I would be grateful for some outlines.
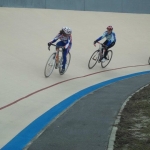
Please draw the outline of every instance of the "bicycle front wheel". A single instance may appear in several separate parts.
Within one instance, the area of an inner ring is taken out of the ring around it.
[[[67,70],[70,64],[71,59],[71,55],[70,52],[69,52],[66,57],[68,57],[66,59],[65,70],[62,74],[61,70],[62,72],[62,68],[63,64],[62,66],[63,61],[63,57],[62,56],[59,62],[59,71],[60,75],[63,75]]]
[[[106,57],[107,59],[104,61],[106,62],[102,62],[101,60],[101,64],[102,68],[105,68],[110,62],[112,58],[113,53],[112,50],[108,50],[108,53]]]
[[[91,69],[95,66],[98,60],[99,56],[99,50],[96,50],[92,55],[90,59],[88,64],[88,68]]]
[[[47,62],[45,67],[44,74],[46,78],[50,76],[52,73],[54,69],[55,65],[55,59],[56,53],[53,53],[49,58]]]

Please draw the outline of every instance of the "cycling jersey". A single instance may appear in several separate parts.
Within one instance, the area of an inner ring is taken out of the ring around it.
[[[61,35],[63,34],[59,34],[50,42],[52,43],[56,42],[59,38],[64,44],[65,42],[65,49],[66,49],[70,46],[68,45],[72,45],[72,36],[71,35],[66,37],[67,36]]]
[[[96,40],[97,42],[101,40],[106,37],[107,42],[108,41],[106,45],[108,46],[112,44],[114,42],[116,42],[116,37],[114,32],[111,32],[109,35],[107,31],[105,31],[102,36],[101,36]]]

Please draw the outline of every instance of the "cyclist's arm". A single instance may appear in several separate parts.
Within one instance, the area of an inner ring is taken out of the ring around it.
[[[65,49],[67,49],[68,48],[71,43],[72,45],[72,36],[70,36],[70,38],[68,40],[66,46],[65,44]]]
[[[106,37],[106,32],[104,32],[102,36],[101,36],[97,39],[94,41],[97,42],[101,40]]]
[[[56,42],[59,38],[60,34],[59,34],[51,41],[49,42],[52,43]]]
[[[66,50],[68,48],[70,43],[71,43],[69,39],[67,43],[64,47]]]

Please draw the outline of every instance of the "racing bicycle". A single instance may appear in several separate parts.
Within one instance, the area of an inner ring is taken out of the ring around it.
[[[109,64],[112,58],[113,54],[112,50],[107,50],[107,54],[106,58],[104,62],[101,60],[105,57],[103,57],[104,55],[104,51],[105,45],[104,44],[97,42],[98,43],[99,43],[99,49],[94,52],[90,58],[90,59],[88,63],[88,68],[91,69],[95,66],[97,62],[100,63],[101,63],[101,67],[104,68]]]
[[[50,55],[50,57],[49,57],[45,66],[44,74],[46,78],[50,76],[52,73],[55,67],[56,70],[58,68],[60,76],[61,75],[63,75],[67,70],[69,66],[71,58],[71,55],[69,51],[67,55],[66,57],[67,57],[65,66],[65,70],[62,74],[61,70],[62,71],[63,53],[63,47],[59,47],[59,50],[58,50]],[[60,56],[59,57],[58,63],[57,64],[56,57],[56,56]],[[56,46],[55,44],[51,44],[51,45],[56,47]],[[48,48],[50,51],[50,46]]]

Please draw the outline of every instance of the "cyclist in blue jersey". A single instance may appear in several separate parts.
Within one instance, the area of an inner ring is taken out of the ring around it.
[[[59,47],[63,47],[63,59],[62,66],[63,64],[62,68],[61,73],[64,73],[65,69],[65,65],[67,60],[66,61],[67,57],[66,57],[72,46],[72,37],[71,33],[72,35],[72,30],[68,27],[63,27],[58,34],[53,40],[48,43],[48,46],[52,46],[50,45],[55,42],[59,39],[60,41],[56,43],[56,50],[59,50]],[[59,56],[56,56],[56,69],[58,66]]]
[[[108,26],[107,29],[108,30],[104,32],[102,36],[101,36],[97,39],[94,41],[94,46],[96,46],[96,43],[104,38],[106,38],[106,40],[103,44],[105,45],[104,50],[104,55],[102,60],[100,61],[105,62],[106,58],[107,59],[106,57],[108,53],[108,49],[114,46],[116,42],[116,36],[114,32],[111,31],[113,31],[113,27],[112,26]]]

